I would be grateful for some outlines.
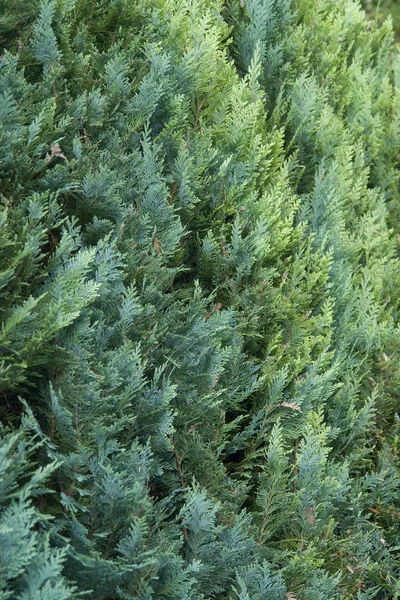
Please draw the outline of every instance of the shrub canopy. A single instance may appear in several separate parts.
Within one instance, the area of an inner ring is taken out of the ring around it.
[[[400,306],[398,158],[400,146],[400,63],[390,22],[373,23],[354,0],[111,0],[0,0],[0,177],[0,365],[0,599],[37,600],[209,600],[386,600],[400,597],[400,474],[399,470]]]

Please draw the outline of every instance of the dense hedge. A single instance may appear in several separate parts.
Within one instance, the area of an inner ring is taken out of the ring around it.
[[[106,599],[361,600],[400,598],[399,345],[400,290],[398,165],[400,141],[400,64],[390,22],[373,23],[354,0],[92,0],[0,0],[0,173],[1,177],[0,280],[0,456],[0,600]]]

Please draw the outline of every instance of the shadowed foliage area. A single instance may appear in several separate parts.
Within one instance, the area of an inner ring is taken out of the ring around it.
[[[390,15],[393,20],[393,27],[397,41],[400,41],[400,4],[399,0],[381,0],[379,3],[375,0],[363,0],[363,5],[369,17],[376,19],[381,22]]]

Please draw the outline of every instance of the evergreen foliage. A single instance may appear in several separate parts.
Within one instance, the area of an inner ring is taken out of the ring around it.
[[[396,0],[384,0],[376,2],[375,0],[363,0],[363,6],[366,12],[369,17],[380,22],[389,17],[392,18],[393,23],[393,27],[397,41],[398,41],[400,32],[400,3]]]
[[[400,327],[400,297],[398,160],[400,145],[400,63],[390,22],[370,22],[357,1],[313,0],[51,0],[0,2],[0,202],[0,437],[0,600],[104,599],[141,600],[359,600],[400,598]]]

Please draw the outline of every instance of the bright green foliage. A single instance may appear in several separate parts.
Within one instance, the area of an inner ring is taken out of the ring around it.
[[[390,23],[372,24],[354,0],[251,0],[224,3],[218,0],[43,0],[37,4],[20,1],[5,7],[1,16],[0,120],[1,227],[0,232],[0,365],[1,429],[0,598],[41,599],[86,597],[95,600],[225,600],[348,600],[400,598],[399,351],[400,284],[397,231],[400,223],[398,177],[400,97],[399,66]]]

